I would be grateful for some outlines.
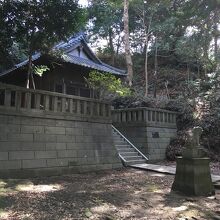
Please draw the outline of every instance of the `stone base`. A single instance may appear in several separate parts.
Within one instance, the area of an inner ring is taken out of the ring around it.
[[[197,148],[186,148],[183,150],[183,154],[182,154],[184,158],[189,158],[187,159],[196,158],[203,158],[207,157],[207,155],[204,150],[204,149],[200,147],[195,147]]]
[[[208,195],[215,194],[214,188],[212,183],[209,165],[210,160],[208,159],[210,158],[191,158],[191,159],[179,157],[178,156],[177,161],[176,173],[174,182],[172,186],[172,190],[180,192],[186,195],[196,195],[194,196]]]

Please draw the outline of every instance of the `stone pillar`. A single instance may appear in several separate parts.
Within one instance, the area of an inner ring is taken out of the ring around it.
[[[195,127],[189,132],[186,147],[183,152],[183,157],[177,157],[177,163],[175,179],[172,188],[173,191],[177,191],[187,195],[193,195],[197,196],[206,195],[210,195],[215,193],[211,178],[210,170],[209,165],[210,159],[205,156],[205,153],[199,143],[199,139],[202,132],[202,129],[199,127]]]

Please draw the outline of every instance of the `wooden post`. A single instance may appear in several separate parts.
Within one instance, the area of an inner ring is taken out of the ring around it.
[[[152,121],[157,121],[155,119],[156,117],[155,116],[156,114],[155,113],[157,112],[153,111],[152,112]]]
[[[87,101],[83,101],[83,109],[84,115],[87,115]]]
[[[137,120],[137,116],[136,111],[134,111],[132,112],[133,116],[134,117],[132,117],[134,122],[138,121]]]
[[[148,114],[147,112],[148,118],[147,116],[147,121],[152,121],[152,111],[151,110],[147,110]]]
[[[73,113],[73,99],[70,99],[69,102],[69,112],[72,113]]]
[[[61,110],[62,112],[66,112],[66,98],[62,97],[61,102]]]
[[[25,92],[25,108],[30,109],[31,107],[31,93],[27,92],[26,94]]]
[[[126,112],[124,111],[125,112],[121,112],[122,118],[122,122],[126,122]]]
[[[144,109],[142,109],[143,121],[146,122],[147,120],[147,111]]]
[[[48,95],[44,95],[44,109],[45,111],[49,111],[49,96]]]
[[[120,116],[120,112],[116,112],[116,122],[121,122]]]
[[[109,104],[106,104],[106,117],[110,117],[111,115],[111,108]]]
[[[80,100],[78,100],[76,101],[77,107],[77,114],[81,114],[81,104]]]
[[[21,92],[20,91],[16,91],[15,105],[15,106],[17,110],[21,108]]]
[[[129,111],[127,112],[128,116],[128,119],[126,120],[131,121],[131,111]]]
[[[165,112],[163,112],[162,115],[163,117],[162,122],[165,123]]]
[[[137,111],[138,116],[137,114],[137,120],[139,121],[143,121],[143,119],[142,110],[141,110]]]
[[[56,95],[55,97],[53,97],[52,104],[53,108],[52,106],[54,112],[58,112],[58,98]]]
[[[7,89],[5,89],[5,93],[4,104],[6,107],[11,107],[11,91]]]
[[[97,116],[100,116],[100,103],[98,102],[97,101],[96,106]]]
[[[39,109],[38,110],[40,109],[40,105],[41,95],[39,94],[35,94],[35,109]]]

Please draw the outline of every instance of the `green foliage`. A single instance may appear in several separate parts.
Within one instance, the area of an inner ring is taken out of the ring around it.
[[[115,77],[114,75],[107,73],[102,73],[97,71],[94,71],[90,72],[89,76],[86,80],[89,86],[93,89],[98,92],[100,99],[113,99],[117,97],[123,97],[131,95],[131,92],[129,88],[124,85],[123,84],[120,79]]]
[[[107,42],[107,43],[102,50],[103,53],[112,55],[119,52],[120,48],[121,48],[122,38],[121,34],[123,30],[123,19],[122,21],[123,13],[123,5],[121,1],[105,0],[93,0],[91,1],[90,2],[90,6],[88,9],[89,18],[93,25],[89,25],[89,26],[88,30],[91,38],[91,42],[95,43],[99,41],[101,39]]]
[[[45,65],[35,65],[34,68],[34,73],[40,76],[42,76],[44,72],[49,71],[47,70],[51,70]]]
[[[28,0],[24,0],[22,1],[0,1],[0,16],[1,20],[0,25],[0,59],[4,60],[4,55],[10,56],[10,49],[14,43],[18,43],[22,48],[26,49],[26,53],[30,56],[37,51],[46,52],[57,42],[66,38],[71,35],[76,31],[80,30],[85,21],[85,12],[81,7],[80,9],[76,0]]]

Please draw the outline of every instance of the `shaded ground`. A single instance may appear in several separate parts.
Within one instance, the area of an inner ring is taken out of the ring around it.
[[[220,191],[218,190],[215,197],[197,197],[197,198],[181,196],[170,191],[174,176],[131,169],[124,169],[116,171],[104,171],[96,173],[82,174],[77,174],[65,176],[24,180],[0,180],[0,220],[6,219],[13,220],[21,219],[25,220],[34,219],[52,220],[81,219],[113,220],[120,219],[164,219],[216,219],[220,213]]]

